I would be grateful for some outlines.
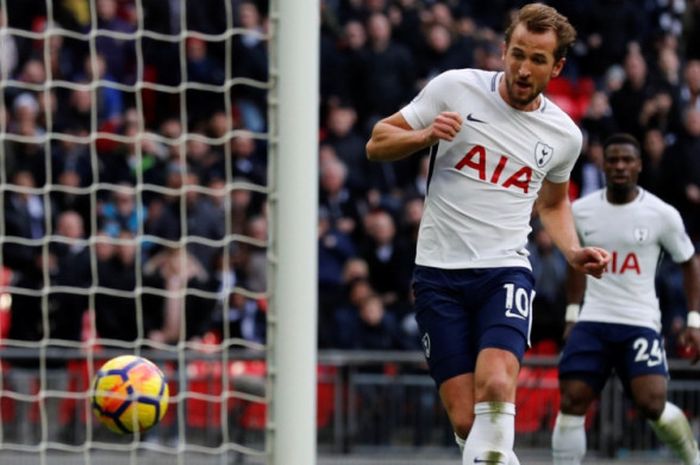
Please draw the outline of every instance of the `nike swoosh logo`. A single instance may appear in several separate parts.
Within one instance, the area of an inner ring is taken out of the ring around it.
[[[487,122],[476,118],[472,116],[472,113],[471,113],[466,116],[467,120],[470,121],[479,123],[488,124]]]
[[[507,316],[505,317],[516,318],[524,320],[526,319],[526,317],[520,314],[516,313],[515,314],[512,310],[508,309],[505,314]]]
[[[496,464],[504,465],[504,462],[500,461],[502,460],[497,460],[483,459],[475,458],[474,463]]]

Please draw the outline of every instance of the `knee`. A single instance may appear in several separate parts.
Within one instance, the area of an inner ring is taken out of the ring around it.
[[[639,411],[646,419],[655,421],[659,419],[665,407],[666,401],[666,393],[659,391],[648,391],[635,397],[635,403]]]
[[[560,393],[560,411],[565,414],[572,415],[576,415],[580,416],[585,415],[592,400],[590,396],[574,390],[569,390],[563,389]]]
[[[500,401],[511,402],[514,397],[516,385],[516,379],[510,377],[505,373],[493,373],[488,377],[477,382],[476,389],[476,396],[477,402],[490,401]]]

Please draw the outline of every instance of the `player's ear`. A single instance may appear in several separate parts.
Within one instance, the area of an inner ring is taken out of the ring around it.
[[[558,76],[562,70],[566,61],[566,57],[562,57],[554,64],[553,69],[551,74],[551,78],[554,78]]]
[[[507,44],[504,40],[501,44],[501,58],[504,62],[505,60],[507,48]]]

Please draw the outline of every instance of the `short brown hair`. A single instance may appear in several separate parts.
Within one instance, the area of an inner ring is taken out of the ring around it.
[[[550,30],[554,31],[557,37],[557,47],[554,52],[554,57],[557,61],[565,56],[569,48],[576,38],[576,31],[565,16],[562,15],[554,8],[541,3],[531,3],[521,8],[517,13],[512,22],[505,32],[505,40],[506,44],[510,43],[512,32],[519,23],[523,23],[527,30],[538,33],[542,33]]]

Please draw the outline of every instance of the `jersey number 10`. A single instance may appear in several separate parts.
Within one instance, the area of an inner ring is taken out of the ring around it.
[[[532,289],[528,295],[527,290],[521,287],[516,287],[514,283],[508,283],[503,285],[506,291],[505,305],[507,317],[523,319],[527,319],[532,310],[533,301],[535,296],[535,291]]]

